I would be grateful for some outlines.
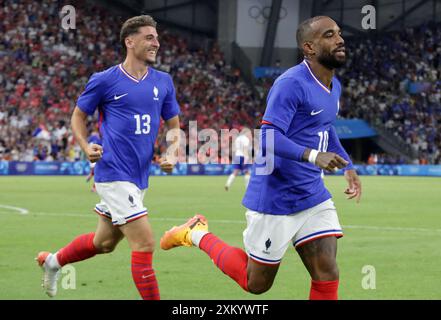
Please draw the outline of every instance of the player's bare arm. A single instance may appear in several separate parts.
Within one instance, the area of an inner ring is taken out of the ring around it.
[[[179,143],[180,145],[179,134],[178,130],[180,129],[179,116],[176,116],[166,121],[166,123],[168,130],[176,130],[177,134],[173,134],[174,139],[171,143],[167,150],[172,150],[172,152],[167,152],[166,158],[160,158],[160,169],[167,173],[172,173],[173,168],[177,161],[178,157]]]
[[[337,154],[333,152],[318,152],[314,164],[320,168],[332,172],[337,169],[341,169],[347,166],[349,162]],[[309,161],[310,156],[312,151],[312,149],[307,148],[303,155],[303,161]]]
[[[357,174],[355,170],[345,170],[344,175],[348,183],[348,188],[343,192],[347,195],[348,195],[347,199],[351,199],[355,198],[357,203],[359,203],[361,198],[362,192],[362,185],[358,175]]]
[[[93,163],[98,161],[102,158],[103,150],[101,146],[97,144],[89,144],[87,140],[88,133],[87,128],[87,114],[83,112],[80,108],[76,107],[72,115],[71,120],[72,131],[73,131],[75,138],[82,149],[85,153],[89,161]]]

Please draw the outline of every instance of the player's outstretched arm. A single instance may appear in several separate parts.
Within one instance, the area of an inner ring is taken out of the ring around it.
[[[82,149],[85,153],[89,161],[93,163],[98,161],[102,156],[103,151],[101,146],[96,144],[89,144],[87,140],[88,133],[87,130],[87,123],[86,125],[88,115],[82,111],[79,107],[75,107],[74,111],[71,118],[71,124],[72,130],[76,140],[79,144]]]
[[[322,169],[332,172],[338,169],[344,168],[350,163],[335,152],[320,152],[300,145],[294,142],[287,137],[285,135],[282,130],[271,124],[264,124],[262,127],[262,149],[265,153],[269,152],[281,157],[298,161],[303,161],[311,163]],[[270,131],[273,135],[273,137],[267,141],[267,136]]]
[[[338,169],[344,168],[350,163],[337,154],[333,152],[319,152],[315,150],[307,148],[303,155],[303,160],[312,163],[318,167],[325,170],[332,172]]]
[[[298,144],[288,138],[282,130],[276,126],[272,124],[267,123],[262,125],[261,129],[262,131],[262,135],[260,148],[264,154],[272,154],[280,157],[297,161],[303,161],[302,156],[304,154],[306,147]]]

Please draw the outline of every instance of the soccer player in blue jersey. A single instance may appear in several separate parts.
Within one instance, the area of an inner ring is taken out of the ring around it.
[[[64,265],[90,258],[97,254],[111,252],[121,240],[125,236],[132,251],[131,267],[133,279],[142,299],[160,299],[157,281],[152,265],[152,256],[155,244],[152,229],[147,216],[148,210],[144,207],[143,200],[148,184],[149,170],[154,150],[154,145],[160,125],[160,118],[164,119],[169,129],[179,129],[179,108],[172,79],[168,74],[152,68],[160,45],[156,28],[156,23],[152,17],[145,15],[130,18],[123,24],[120,35],[121,44],[126,54],[124,62],[91,76],[85,90],[79,98],[71,119],[72,129],[79,144],[91,162],[96,162],[95,175],[96,188],[101,201],[94,207],[99,216],[98,226],[95,232],[79,236],[66,246],[55,253],[40,252],[37,259],[44,272],[43,286],[49,296],[55,296],[57,289],[57,280],[60,268]],[[94,114],[97,108],[102,118],[101,130],[103,141],[102,145],[87,143],[87,117]],[[161,163],[161,168],[170,174],[175,160],[172,156]]]
[[[243,234],[245,251],[229,245],[208,231],[207,221],[203,215],[196,215],[183,225],[169,229],[161,239],[161,248],[166,250],[179,246],[197,246],[208,254],[217,267],[237,282],[244,290],[256,294],[266,292],[272,285],[282,259],[289,246],[295,247],[311,277],[310,299],[338,299],[339,272],[336,261],[337,239],[343,235],[331,195],[325,187],[322,177],[322,170],[332,171],[343,168],[348,187],[345,192],[350,199],[355,198],[359,201],[361,196],[361,184],[349,157],[341,145],[332,124],[338,114],[341,85],[334,75],[335,69],[343,65],[346,57],[344,43],[340,29],[330,17],[318,16],[309,19],[300,24],[297,33],[297,42],[304,55],[304,61],[281,75],[275,82],[268,95],[266,112],[263,117],[262,134],[260,149],[264,153],[274,155],[274,169],[268,174],[258,174],[260,159],[256,159],[250,182],[243,200],[243,205],[248,209],[246,213],[247,227]],[[265,136],[273,136],[274,140],[267,140]]]

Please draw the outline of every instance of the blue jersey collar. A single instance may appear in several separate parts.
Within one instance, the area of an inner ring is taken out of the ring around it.
[[[328,94],[331,94],[331,90],[326,86],[319,80],[317,78],[313,73],[307,61],[305,60],[304,59],[302,63],[307,67],[307,68],[309,72],[313,78],[321,88],[325,90]]]
[[[147,68],[147,71],[141,79],[139,80],[128,73],[124,68],[121,62],[118,66],[122,73],[130,79],[136,82],[137,83],[144,80],[147,76],[149,72],[149,68]]]

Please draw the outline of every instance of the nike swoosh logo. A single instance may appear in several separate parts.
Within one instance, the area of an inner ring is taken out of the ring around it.
[[[117,100],[129,94],[127,93],[119,96],[115,95],[114,96],[114,100]]]
[[[324,109],[320,109],[322,110],[316,111],[312,110],[311,112],[311,116],[317,115],[318,114],[322,112],[323,110],[324,112]]]
[[[150,277],[154,275],[155,274],[151,274],[146,276],[144,275],[142,275],[142,279],[145,279]]]

